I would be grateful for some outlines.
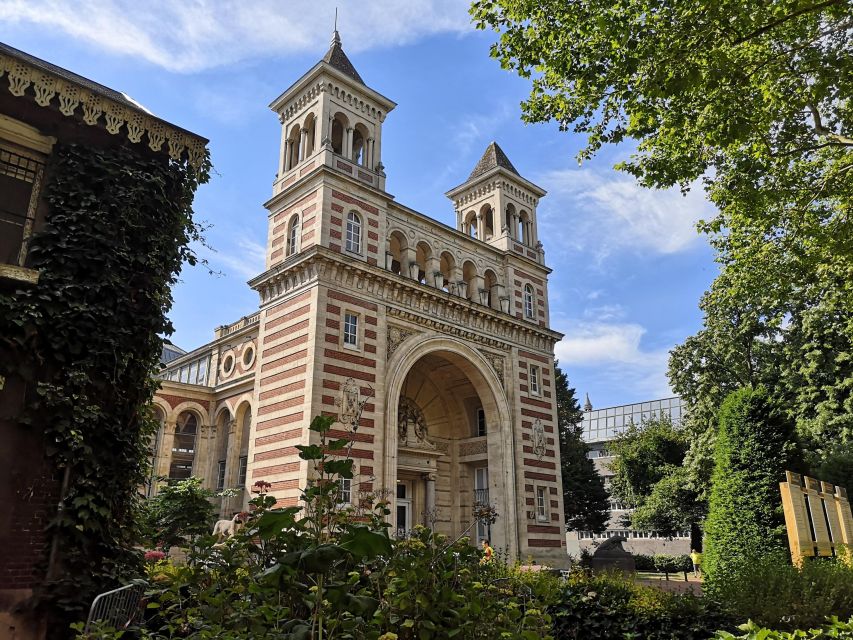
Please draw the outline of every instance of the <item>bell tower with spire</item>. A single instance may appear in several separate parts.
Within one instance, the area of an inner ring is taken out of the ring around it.
[[[270,108],[278,114],[281,125],[281,143],[274,189],[274,196],[287,188],[302,176],[321,163],[338,170],[344,170],[372,187],[384,190],[385,175],[381,157],[381,128],[387,114],[396,106],[394,102],[368,87],[343,50],[339,32],[335,30],[328,50],[324,57],[295,83],[270,104]]]
[[[544,264],[544,253],[538,237],[536,218],[536,207],[540,198],[545,195],[545,191],[520,175],[500,146],[494,141],[489,144],[480,160],[464,183],[445,194],[453,201],[457,216],[457,229],[469,236],[485,242],[499,249],[519,254],[540,264]]]

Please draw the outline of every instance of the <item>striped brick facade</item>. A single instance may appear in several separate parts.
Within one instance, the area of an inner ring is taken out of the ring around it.
[[[219,431],[251,411],[248,445],[235,434],[233,442],[247,450],[244,502],[254,481],[268,481],[279,505],[295,505],[312,472],[294,447],[317,441],[308,427],[314,415],[340,416],[345,393],[356,389],[365,406],[355,433],[339,420],[332,434],[350,439],[356,474],[351,492],[382,491],[391,501],[394,528],[424,523],[455,536],[470,525],[473,501],[484,496],[499,512],[491,531],[492,542],[514,557],[562,567],[566,561],[555,400],[553,347],[560,335],[549,329],[547,269],[541,244],[535,242],[535,205],[544,192],[518,174],[497,146],[492,144],[471,179],[450,193],[459,214],[473,207],[488,213],[493,236],[476,239],[462,221],[455,230],[398,203],[384,189],[385,176],[380,159],[382,121],[394,103],[322,62],[272,104],[282,123],[282,158],[270,201],[266,271],[248,283],[260,294],[260,312],[217,331],[216,340],[172,363],[166,376],[207,352],[210,374],[202,386],[166,380],[158,398],[169,421],[181,423],[175,407],[202,412],[211,444],[197,448],[194,472],[209,473],[216,467],[233,481],[231,457],[224,456]],[[421,417],[427,435],[401,428],[403,410]],[[257,354],[251,367],[225,368],[251,344]],[[518,239],[496,232],[503,215],[510,222],[522,220]],[[524,313],[525,287],[532,288],[532,317]],[[474,485],[485,471],[489,482],[483,487]],[[218,468],[211,456],[229,460]],[[186,404],[190,395],[206,403]],[[168,443],[159,450],[168,458]]]

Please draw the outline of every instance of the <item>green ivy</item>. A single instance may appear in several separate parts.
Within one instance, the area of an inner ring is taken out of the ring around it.
[[[138,488],[145,482],[149,439],[155,427],[148,406],[157,385],[150,373],[156,369],[162,346],[161,336],[173,331],[166,314],[172,304],[171,287],[185,262],[197,262],[189,243],[201,239],[191,206],[196,188],[208,178],[209,160],[199,172],[161,156],[142,155],[131,147],[107,149],[58,144],[51,158],[45,196],[50,208],[44,228],[31,240],[31,266],[41,272],[37,285],[0,295],[0,375],[23,379],[28,389],[25,412],[18,422],[44,434],[45,451],[58,483],[66,480],[63,512],[49,525],[58,549],[56,578],[37,594],[37,603],[62,619],[78,617],[97,593],[138,572],[142,560],[132,548],[133,523],[138,504]]]

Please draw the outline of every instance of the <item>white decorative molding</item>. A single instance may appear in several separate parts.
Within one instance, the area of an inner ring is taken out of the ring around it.
[[[124,126],[126,136],[131,142],[140,143],[144,134],[148,133],[148,147],[153,151],[160,151],[164,143],[168,140],[168,153],[175,161],[180,161],[185,150],[191,166],[198,169],[205,158],[205,143],[203,139],[174,127],[155,117],[130,108],[63,78],[54,75],[10,56],[0,54],[0,78],[6,75],[9,83],[8,90],[13,96],[22,97],[31,86],[36,104],[43,107],[56,106],[60,113],[68,117],[79,115],[83,122],[91,126],[102,124],[111,135],[118,135]]]

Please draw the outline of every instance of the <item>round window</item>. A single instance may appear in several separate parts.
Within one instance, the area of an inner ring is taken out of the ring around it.
[[[234,369],[235,361],[233,354],[229,353],[224,358],[222,364],[222,372],[224,376],[228,376],[232,374]]]
[[[254,362],[255,358],[255,350],[254,345],[250,344],[243,350],[242,361],[245,368],[251,367]]]

